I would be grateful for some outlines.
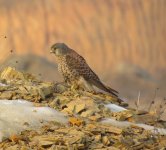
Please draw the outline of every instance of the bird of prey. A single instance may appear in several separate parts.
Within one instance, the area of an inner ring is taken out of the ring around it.
[[[67,46],[66,44],[62,43],[57,43],[53,45],[52,44],[50,53],[54,53],[57,59],[58,66],[58,70],[62,75],[64,79],[65,82],[72,85],[73,84],[83,83],[86,88],[88,88],[88,90],[94,90],[93,87],[94,86],[102,90],[111,94],[112,95],[117,96],[118,92],[115,90],[111,88],[106,86],[101,82],[99,78],[92,70],[86,62],[84,58],[81,56],[75,51]]]

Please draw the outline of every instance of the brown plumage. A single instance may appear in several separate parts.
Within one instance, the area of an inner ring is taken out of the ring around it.
[[[70,84],[79,82],[80,80],[84,80],[85,86],[92,89],[92,86],[96,86],[98,88],[115,96],[117,96],[118,92],[115,90],[111,88],[106,86],[101,82],[99,78],[92,70],[86,62],[85,59],[73,50],[63,43],[55,43],[51,48],[51,53],[54,53],[57,59],[58,65],[58,69],[60,73],[62,73],[63,76],[65,81],[66,82]]]

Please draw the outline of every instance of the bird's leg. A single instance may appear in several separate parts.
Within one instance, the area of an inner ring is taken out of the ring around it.
[[[77,82],[72,82],[71,85],[71,90],[75,90],[79,89],[79,86]]]

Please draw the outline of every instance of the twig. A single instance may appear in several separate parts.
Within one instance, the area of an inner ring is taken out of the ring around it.
[[[139,90],[137,101],[135,104],[137,108],[137,112],[139,110],[140,102],[140,92]]]
[[[150,112],[152,106],[155,102],[156,96],[157,96],[157,92],[159,89],[160,88],[156,88],[155,91],[155,93],[153,99],[150,104],[149,109],[148,107],[148,112]]]

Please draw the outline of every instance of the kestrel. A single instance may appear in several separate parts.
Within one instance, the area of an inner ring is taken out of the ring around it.
[[[63,76],[65,82],[69,84],[79,83],[83,83],[86,88],[88,88],[88,90],[93,90],[93,86],[97,87],[98,88],[115,96],[117,96],[118,92],[117,91],[106,86],[101,82],[99,78],[92,70],[86,62],[85,59],[72,49],[67,46],[66,44],[62,43],[57,43],[53,45],[52,45],[50,53],[54,53],[57,59],[58,66],[58,70]]]

